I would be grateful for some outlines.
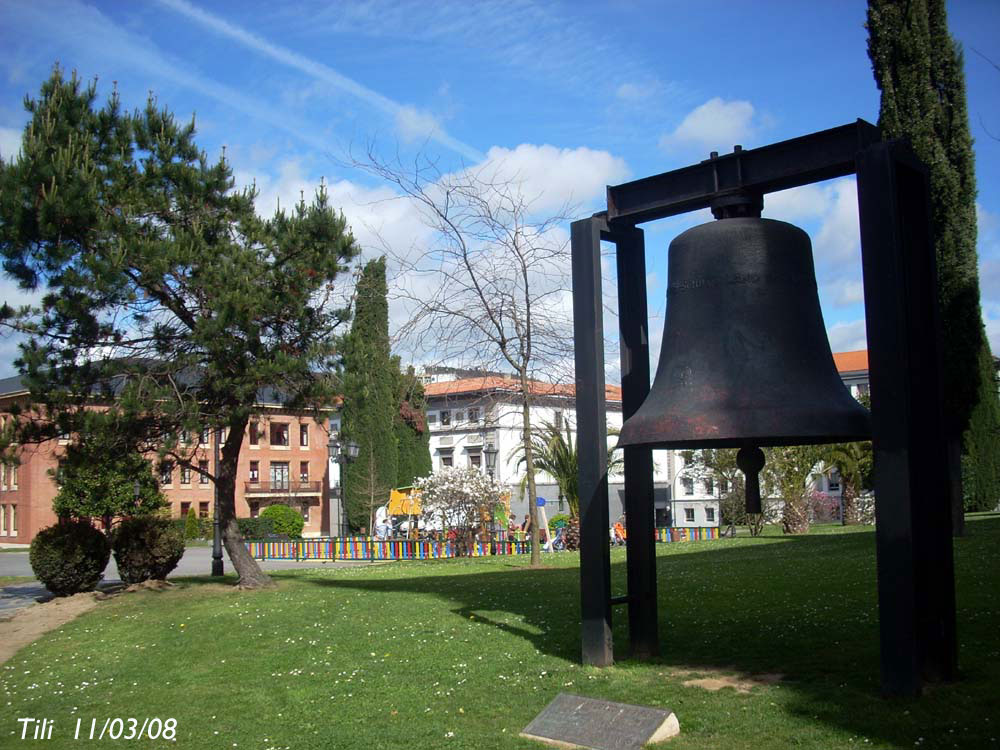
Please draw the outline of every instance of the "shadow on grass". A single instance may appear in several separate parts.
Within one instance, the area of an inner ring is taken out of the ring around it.
[[[1000,658],[996,638],[1000,621],[997,600],[1000,582],[1000,516],[974,519],[967,538],[955,540],[962,679],[953,685],[932,686],[920,700],[880,700],[874,532],[731,542],[725,541],[661,547],[657,560],[661,656],[652,664],[677,669],[730,669],[749,674],[776,672],[784,675],[783,687],[794,696],[788,709],[812,721],[818,721],[869,738],[912,747],[918,736],[942,735],[949,738],[948,746],[973,747],[997,734],[982,718],[999,715],[996,685],[1000,679]],[[577,567],[529,569],[521,565],[491,561],[489,572],[449,574],[456,561],[428,562],[412,577],[365,579],[335,578],[299,578],[315,585],[349,590],[433,595],[449,601],[456,616],[475,619],[530,642],[540,652],[568,660],[579,661],[579,571]],[[642,669],[642,663],[627,659],[626,611],[616,607],[614,634],[619,664]],[[618,553],[612,565],[613,592],[624,593],[625,563]],[[270,575],[279,580],[293,575],[277,572]]]

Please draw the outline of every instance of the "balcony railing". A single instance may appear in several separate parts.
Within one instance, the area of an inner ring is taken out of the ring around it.
[[[245,493],[249,495],[256,494],[267,495],[290,494],[322,494],[322,481],[304,481],[281,480],[277,481],[245,482]]]

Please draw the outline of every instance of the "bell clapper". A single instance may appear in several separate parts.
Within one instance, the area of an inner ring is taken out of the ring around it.
[[[747,513],[761,514],[762,510],[759,477],[759,473],[765,463],[765,457],[763,451],[757,446],[741,448],[738,452],[736,459],[738,466],[745,476],[745,504]]]

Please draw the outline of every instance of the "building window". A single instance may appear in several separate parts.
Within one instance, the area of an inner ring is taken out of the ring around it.
[[[249,426],[249,442],[251,446],[259,446],[260,436],[260,425],[256,422],[251,422]]]
[[[0,491],[7,489],[7,466],[4,464],[0,464]]]
[[[290,445],[289,440],[289,427],[288,423],[277,423],[273,422],[270,425],[269,440],[271,447],[287,447]]]
[[[181,517],[186,518],[190,510],[191,504],[190,502],[181,502]]]
[[[302,503],[301,510],[304,521],[307,523],[310,521],[310,507],[311,507],[309,503]]]
[[[688,496],[694,495],[694,480],[688,477],[684,477],[681,481],[682,483],[684,494]]]
[[[258,501],[249,502],[250,518],[258,518],[260,510],[260,505]]]
[[[207,448],[210,444],[210,430],[207,428],[203,428],[200,433],[200,445]]]
[[[270,471],[270,475],[271,489],[289,489],[289,466],[288,462],[272,462],[269,467]]]
[[[469,466],[473,468],[481,468],[481,453],[472,453],[468,455]]]
[[[695,520],[695,508],[688,507],[684,508],[685,518],[685,522],[689,523],[693,523]]]
[[[705,510],[706,514],[706,518],[707,522],[711,523],[715,523],[715,508],[707,507]]]
[[[704,479],[704,485],[706,494],[710,495],[714,495],[714,482],[713,478],[709,477]]]
[[[205,485],[209,484],[209,478],[208,474],[209,470],[209,463],[206,459],[199,462],[199,483]]]
[[[14,490],[18,489],[18,474],[19,466],[15,464],[10,467],[10,489]]]
[[[463,411],[457,411],[454,415],[454,420],[456,424],[464,421],[465,415]]]
[[[9,506],[10,512],[10,529],[9,534],[15,537],[18,533],[17,522],[17,505],[13,504]]]
[[[190,436],[189,431],[185,429],[181,431],[180,440],[181,445],[188,445],[190,441]]]
[[[720,494],[724,496],[728,494],[729,490],[729,483],[728,479],[724,478],[720,478],[719,482],[719,486]]]
[[[309,482],[309,461],[301,461],[300,464],[300,468],[299,473],[301,482]]]
[[[557,430],[561,430],[563,426],[563,412],[560,410],[555,410],[553,420],[553,425]]]
[[[830,472],[829,477],[828,490],[835,493],[841,489],[841,476],[839,470],[834,467]]]
[[[470,408],[468,411],[468,421],[471,423],[478,424],[480,420],[480,410],[477,408]]]
[[[0,505],[0,535],[7,535],[7,507],[4,503],[4,505]]]
[[[437,422],[437,414],[435,413],[428,413],[427,416],[427,420],[428,424],[436,424]]]
[[[249,481],[252,483],[259,483],[259,461],[249,461]]]
[[[202,502],[199,502],[199,508],[198,512],[199,518],[204,519],[209,517],[209,504],[206,500]]]
[[[161,486],[168,486],[172,485],[173,463],[169,461],[165,461],[161,463],[160,470],[160,482]]]
[[[451,425],[451,412],[448,410],[442,410],[440,413],[440,424],[443,426],[447,426]]]
[[[180,483],[183,485],[189,485],[191,482],[191,471],[190,467],[186,466],[182,466],[180,472]]]
[[[301,424],[299,431],[299,439],[301,447],[309,447],[309,426],[306,424]]]
[[[449,467],[453,466],[453,459],[452,455],[442,455],[440,458],[441,467]]]

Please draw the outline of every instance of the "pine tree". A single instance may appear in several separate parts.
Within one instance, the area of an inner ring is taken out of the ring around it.
[[[334,380],[323,376],[337,365],[339,327],[348,315],[328,304],[332,283],[358,251],[342,215],[330,208],[322,186],[311,204],[301,201],[289,215],[280,211],[265,221],[254,212],[254,189],[235,190],[232,171],[224,157],[212,164],[194,143],[194,121],[182,126],[151,97],[142,111],[124,112],[115,91],[102,109],[96,108],[96,82],[84,87],[75,74],[67,81],[57,67],[37,98],[25,100],[31,119],[24,132],[20,158],[0,164],[0,250],[6,271],[24,288],[46,292],[40,306],[16,311],[3,304],[0,323],[26,334],[18,366],[40,420],[19,420],[21,443],[38,442],[66,433],[81,434],[97,400],[117,422],[123,449],[160,453],[190,467],[194,458],[177,435],[209,429],[226,429],[216,481],[223,541],[244,588],[266,585],[270,580],[248,553],[236,523],[235,492],[240,449],[259,394],[267,389],[287,406],[316,414],[334,402]]]
[[[430,438],[426,417],[426,404],[423,386],[410,366],[406,372],[399,371],[398,358],[394,358],[394,372],[398,372],[396,394],[399,406],[396,416],[395,423],[398,451],[397,487],[411,486],[415,479],[429,475],[433,469],[429,446]]]
[[[963,431],[967,429],[982,392],[981,356],[988,347],[981,317],[976,245],[975,177],[971,135],[969,131],[962,52],[948,30],[944,0],[868,0],[869,54],[881,96],[879,126],[885,138],[909,137],[917,156],[930,168],[932,230],[937,259],[938,285],[942,327],[945,405],[952,455],[947,458],[956,465]],[[956,533],[961,533],[961,494],[955,487],[953,502]]]
[[[385,257],[366,263],[357,284],[354,317],[344,352],[344,401],[342,419],[344,438],[359,444],[359,455],[355,461],[345,465],[345,475],[342,484],[345,494],[345,510],[349,524],[356,529],[369,526],[373,509],[388,501],[389,491],[397,484],[398,449],[394,422],[398,408],[396,397],[396,380],[398,369],[391,358],[388,331],[388,309]]]

